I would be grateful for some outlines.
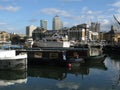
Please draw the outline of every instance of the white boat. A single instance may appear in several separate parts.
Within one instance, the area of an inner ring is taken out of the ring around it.
[[[26,53],[22,53],[18,55],[16,55],[16,51],[14,50],[0,50],[0,69],[9,70],[26,70],[27,68],[27,54]]]
[[[62,47],[69,48],[70,46],[70,42],[68,41],[68,37],[66,36],[64,37],[56,33],[51,37],[46,37],[41,40],[36,41],[33,43],[39,47],[53,47],[51,48],[58,47]]]
[[[57,41],[46,41],[40,40],[42,41],[38,41],[37,44],[38,47],[66,47],[66,48],[70,47],[70,42],[66,41],[59,42]]]

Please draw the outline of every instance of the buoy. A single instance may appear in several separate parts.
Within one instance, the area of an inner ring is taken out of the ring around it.
[[[72,64],[69,63],[68,66],[70,69],[72,66]]]

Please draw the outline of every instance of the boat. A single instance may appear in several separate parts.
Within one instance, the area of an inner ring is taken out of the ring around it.
[[[100,55],[90,56],[84,58],[86,64],[87,63],[100,63],[104,62],[104,61],[106,57],[106,55],[104,54]]]
[[[66,35],[65,37],[58,34],[58,33],[54,33],[56,34],[52,35],[52,37],[47,37],[43,38],[40,40],[34,41],[33,46],[37,47],[41,47],[39,48],[44,47],[49,48],[47,47],[53,48],[57,48],[55,47],[60,48],[62,47],[63,49],[63,47],[68,48],[70,47],[70,41],[69,43],[68,38]]]
[[[37,44],[38,47],[53,47],[51,48],[58,47],[70,47],[70,42],[66,41],[49,41],[39,40]]]
[[[16,52],[16,50],[0,50],[0,69],[4,70],[2,69],[7,70],[26,70],[27,68],[27,54],[25,53],[21,53],[17,55]]]
[[[85,63],[100,63],[104,62],[104,61],[106,57],[105,53],[104,55],[101,48],[89,48],[89,53],[87,57],[84,57]]]
[[[86,67],[90,69],[95,69],[106,70],[104,71],[108,70],[108,69],[104,62],[100,63],[85,63],[81,64],[80,68],[81,67]]]

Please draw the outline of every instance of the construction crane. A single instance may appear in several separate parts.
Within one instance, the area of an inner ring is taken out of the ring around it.
[[[114,18],[116,22],[120,25],[120,21],[117,19],[115,15],[113,15]]]

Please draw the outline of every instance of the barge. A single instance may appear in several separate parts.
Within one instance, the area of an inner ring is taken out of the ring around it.
[[[27,54],[23,53],[18,54],[17,56],[16,51],[17,50],[0,50],[0,69],[5,70],[26,70],[27,68]]]
[[[34,48],[27,50],[18,50],[17,52],[18,54],[22,52],[26,52],[28,56],[28,65],[37,65],[42,64],[49,65],[47,64],[52,65],[56,65],[65,66],[69,64],[76,63],[81,63],[81,60],[84,60],[81,58],[88,56],[88,48],[40,48],[34,49],[36,48],[32,49]]]

